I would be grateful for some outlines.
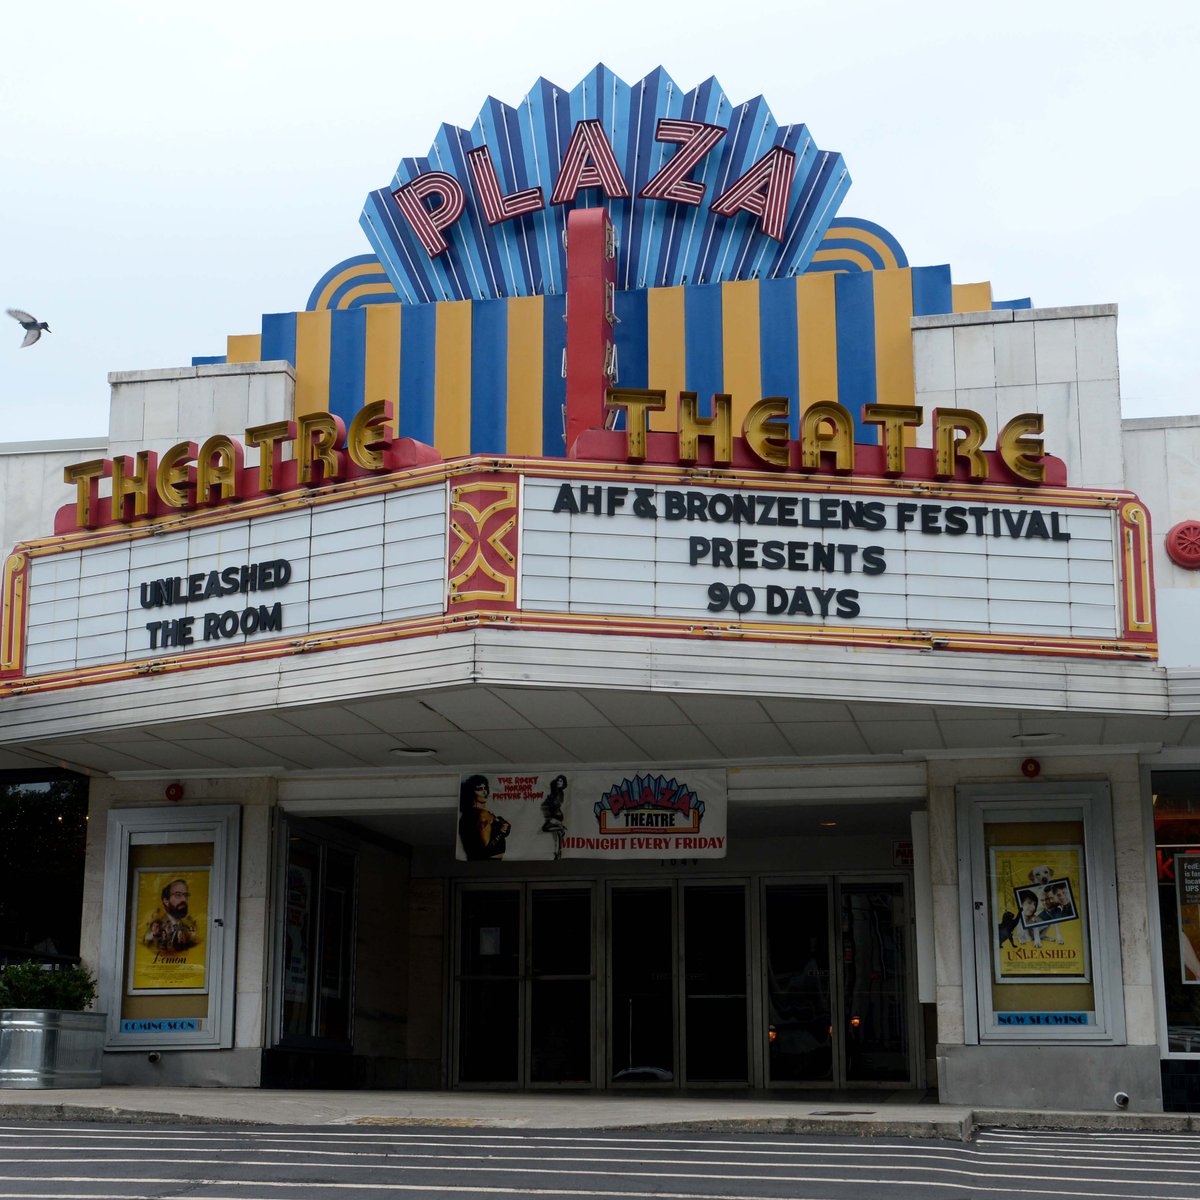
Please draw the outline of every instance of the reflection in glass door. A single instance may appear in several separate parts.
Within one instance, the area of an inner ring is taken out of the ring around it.
[[[903,885],[899,882],[842,883],[839,888],[843,986],[843,1026],[845,1033],[845,1079],[849,1082],[908,1082],[911,1076],[909,1037],[906,940],[907,924]]]
[[[833,1085],[914,1084],[908,968],[908,921],[905,888],[901,881],[831,880],[769,884],[763,890],[763,916],[768,1084]]]
[[[825,882],[768,886],[764,892],[764,908],[767,1012],[768,1080],[773,1083],[832,1082],[834,1075],[829,916],[829,885]]]

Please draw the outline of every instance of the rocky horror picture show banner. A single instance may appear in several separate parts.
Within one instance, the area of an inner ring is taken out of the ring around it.
[[[618,770],[535,774],[504,773],[464,775],[460,781],[456,852],[458,860],[548,860],[572,858],[718,858],[726,856],[727,793],[725,773],[720,770],[657,771]]]

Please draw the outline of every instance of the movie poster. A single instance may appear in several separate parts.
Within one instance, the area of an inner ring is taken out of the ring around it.
[[[990,849],[993,896],[993,914],[996,922],[995,975],[997,982],[1030,983],[1085,982],[1090,981],[1083,847],[1079,845],[1057,846],[995,846]]]
[[[137,868],[135,872],[129,978],[129,994],[202,993],[207,992],[207,930],[210,866],[189,866],[176,868]]]
[[[609,772],[587,771],[553,774],[474,774],[461,777],[455,855],[464,861],[547,860],[578,858],[611,858],[688,859],[726,856],[726,782],[723,770],[697,770],[680,773],[615,769]]]
[[[1200,986],[1200,853],[1175,852],[1174,862],[1177,888],[1178,922],[1181,979],[1184,984]]]

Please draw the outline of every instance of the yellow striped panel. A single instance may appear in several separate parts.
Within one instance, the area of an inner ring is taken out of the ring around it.
[[[347,309],[352,307],[354,301],[364,296],[385,295],[396,296],[395,288],[388,282],[378,282],[362,284],[347,290],[340,299],[337,305],[338,309]]]
[[[448,301],[437,303],[436,319],[434,440],[437,448],[446,458],[470,454],[472,301]]]
[[[508,302],[508,312],[506,452],[511,455],[540,456],[543,452],[543,315],[544,302],[541,296],[512,298]]]
[[[317,301],[317,310],[326,310],[336,290],[350,280],[365,275],[378,275],[382,268],[378,261],[351,266],[339,273],[328,282]]]
[[[295,411],[297,416],[329,410],[330,341],[331,316],[328,310],[296,313],[296,360]]]
[[[953,312],[957,313],[990,311],[992,304],[992,290],[990,282],[967,284],[952,284],[952,300]]]
[[[907,268],[873,272],[876,351],[876,386],[878,403],[910,405],[914,402],[915,390],[911,332],[911,319],[913,314],[911,271]]]
[[[724,390],[732,396],[733,428],[739,431],[748,410],[762,398],[759,293],[758,280],[722,282],[722,331],[724,378]]]
[[[856,263],[863,271],[870,272],[876,270],[873,261],[866,252],[848,248],[827,248],[817,250],[813,256],[813,263],[836,261],[847,261]]]
[[[868,230],[852,227],[840,227],[835,224],[824,235],[823,242],[838,240],[856,241],[878,254],[883,263],[883,268],[875,268],[867,257],[860,252],[828,247],[824,249],[819,248],[814,257],[814,261],[825,261],[842,257],[854,257],[857,261],[865,263],[864,269],[894,269],[899,266],[894,249],[880,237]]]
[[[799,359],[800,399],[801,411],[814,402],[838,399],[835,287],[836,274],[832,273],[798,275],[796,280]]]
[[[380,400],[392,400],[395,413],[393,432],[398,435],[400,412],[400,336],[402,304],[366,305],[366,336],[364,381],[365,403],[371,403]]]
[[[227,341],[226,363],[249,363],[261,361],[261,334],[251,335],[228,335]]]
[[[668,406],[664,412],[651,414],[650,427],[653,431],[674,432],[677,427],[677,402],[679,393],[686,389],[685,291],[682,286],[649,289],[647,294],[648,368],[648,388],[664,390]]]

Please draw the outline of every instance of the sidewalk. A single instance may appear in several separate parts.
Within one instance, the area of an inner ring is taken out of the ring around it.
[[[777,1133],[970,1139],[975,1129],[984,1126],[1103,1131],[1200,1132],[1200,1113],[1048,1112],[889,1102],[885,1096],[772,1097],[592,1093],[298,1091],[245,1089],[105,1087],[75,1090],[0,1090],[0,1119],[46,1121],[318,1126],[325,1125],[411,1126],[502,1129],[738,1133]]]

